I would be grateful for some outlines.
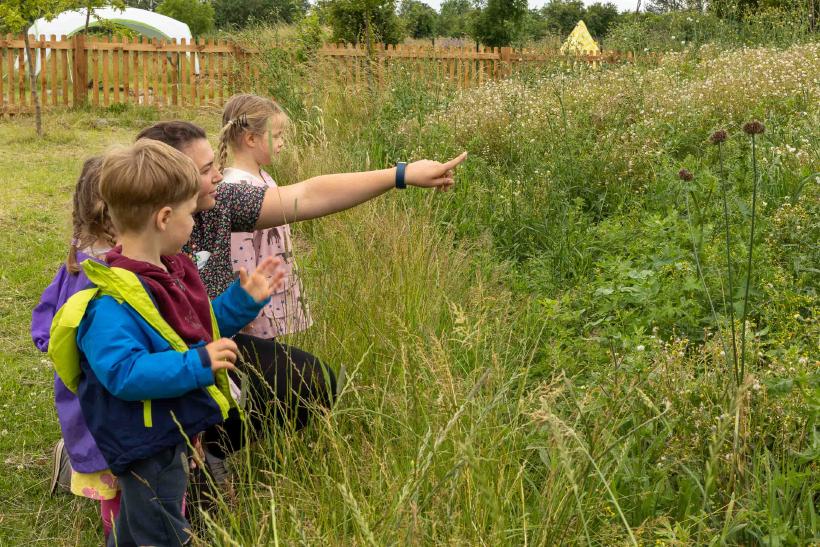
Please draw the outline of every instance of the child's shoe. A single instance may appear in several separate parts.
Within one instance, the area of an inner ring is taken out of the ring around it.
[[[69,457],[64,445],[64,440],[61,438],[55,446],[53,452],[54,464],[51,483],[49,492],[52,496],[59,492],[64,493],[69,493],[71,486],[71,476],[72,470]]]
[[[230,498],[232,494],[233,486],[231,479],[231,473],[227,466],[226,460],[218,457],[210,453],[207,449],[203,449],[203,453],[205,464],[205,468],[207,472],[213,480],[220,493]]]

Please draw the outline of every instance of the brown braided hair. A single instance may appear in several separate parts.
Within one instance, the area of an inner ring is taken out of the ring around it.
[[[72,240],[66,262],[66,269],[73,274],[78,273],[80,268],[77,258],[78,250],[87,248],[101,240],[108,246],[114,246],[116,238],[114,229],[106,205],[102,199],[99,190],[99,182],[103,156],[96,156],[85,160],[73,194],[72,227]]]
[[[286,121],[288,119],[284,111],[274,100],[251,94],[238,94],[232,96],[225,105],[222,118],[222,128],[220,132],[217,164],[220,171],[226,166],[228,157],[228,147],[234,150],[240,145],[242,136],[247,132],[262,136],[268,128],[268,122],[272,117],[282,115]]]

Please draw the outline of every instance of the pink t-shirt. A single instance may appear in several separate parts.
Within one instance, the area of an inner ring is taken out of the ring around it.
[[[258,337],[269,339],[278,336],[303,331],[313,324],[306,300],[302,295],[301,281],[293,254],[290,228],[288,224],[278,227],[250,232],[234,232],[231,237],[231,260],[233,271],[237,273],[242,266],[248,271],[254,270],[260,262],[269,256],[282,258],[286,269],[283,291],[273,295],[269,304],[265,306],[257,318],[242,331]],[[226,168],[223,173],[224,177],[223,184],[246,184],[260,188],[276,187],[276,183],[266,172],[260,171],[261,177],[236,168]]]

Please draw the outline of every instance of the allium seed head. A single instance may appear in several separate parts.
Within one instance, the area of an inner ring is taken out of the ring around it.
[[[764,133],[765,129],[764,125],[760,121],[754,120],[743,125],[743,130],[746,134],[751,135],[760,134]]]
[[[726,141],[728,137],[727,131],[721,129],[714,132],[710,137],[710,142],[713,144],[718,144]]]
[[[678,175],[680,179],[686,182],[692,181],[694,177],[692,173],[688,170],[684,168],[679,171]]]

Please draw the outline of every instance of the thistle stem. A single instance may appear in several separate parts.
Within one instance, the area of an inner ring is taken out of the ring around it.
[[[729,299],[729,312],[732,344],[731,349],[731,357],[733,365],[733,369],[736,386],[739,386],[739,379],[736,336],[734,306],[734,298],[733,277],[731,261],[730,239],[729,216],[727,194],[727,183],[722,154],[722,143],[718,141],[718,150],[721,180],[721,185],[723,197],[724,221],[726,245],[726,256],[728,283]]]
[[[745,289],[743,313],[741,324],[741,359],[740,374],[741,382],[745,377],[745,362],[746,320],[748,313],[749,289],[750,291],[752,265],[754,241],[755,218],[756,208],[756,201],[758,181],[758,173],[756,159],[756,141],[755,134],[751,134],[752,144],[753,176],[753,191],[751,215],[750,240],[749,239],[748,258],[745,285]]]
[[[716,325],[718,324],[717,316],[714,304],[704,275],[699,256],[699,250],[696,241],[691,212],[689,204],[689,190],[687,189],[685,196],[686,209],[691,241],[693,249],[693,253],[697,272],[707,298],[709,304],[713,319]],[[721,332],[718,329],[718,334],[725,354],[727,349]]]

